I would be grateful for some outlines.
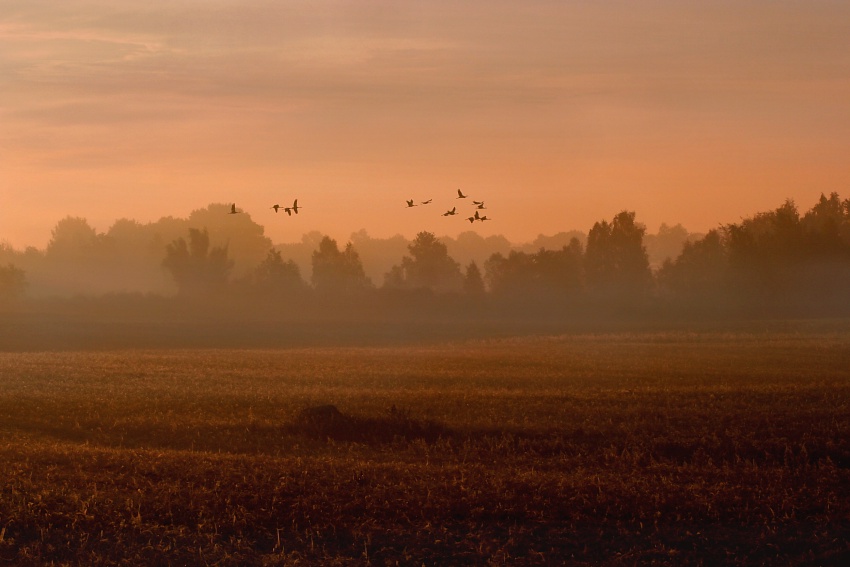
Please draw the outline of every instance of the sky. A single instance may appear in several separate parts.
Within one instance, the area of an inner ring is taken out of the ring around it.
[[[663,221],[700,232],[794,201],[804,211],[824,192],[850,197],[850,5],[840,0],[664,1],[430,1],[79,0],[0,0],[0,240],[18,248],[46,246],[56,222],[67,215],[83,217],[101,233],[122,217],[148,223],[167,216],[182,217],[211,203],[236,203],[276,242],[299,241],[302,234],[315,229],[343,241],[362,228],[374,237],[413,236],[422,229],[450,237],[465,230],[504,235],[516,243],[571,229],[587,231],[595,222],[632,209],[652,233]],[[451,206],[468,215],[472,205],[455,198],[457,189],[485,202],[491,222],[469,224],[461,216],[442,217]],[[269,209],[297,198],[302,209],[296,218]],[[434,202],[408,209],[405,200]]]

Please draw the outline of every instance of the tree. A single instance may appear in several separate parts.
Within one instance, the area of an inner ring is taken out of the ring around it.
[[[568,232],[560,232],[553,235],[547,235],[539,234],[532,242],[515,247],[517,250],[531,254],[535,253],[541,249],[552,250],[559,250],[566,246],[570,246],[571,243],[575,238],[583,247],[586,242],[586,236],[582,231],[573,230]]]
[[[800,263],[804,256],[803,235],[799,214],[793,201],[789,200],[776,210],[758,214],[739,223],[726,225],[723,229],[728,248],[731,275],[736,285],[741,291],[752,294],[752,299],[762,303],[781,300],[782,296],[789,291]]]
[[[68,216],[58,222],[52,231],[52,236],[46,251],[49,258],[76,261],[82,258],[89,258],[93,255],[100,240],[100,237],[84,218]]]
[[[537,274],[540,292],[551,295],[577,294],[583,287],[583,247],[578,238],[573,237],[567,245],[558,250],[541,249],[534,255],[533,260]]]
[[[639,295],[647,291],[651,282],[651,275],[647,254],[642,242],[646,228],[636,223],[634,212],[623,211],[615,216],[611,224],[606,221],[596,222],[589,232],[585,256],[585,270],[588,285],[600,292]]]
[[[4,266],[0,266],[0,303],[15,301],[23,297],[27,287],[25,272],[11,264]]]
[[[167,246],[166,256],[162,264],[172,275],[177,285],[180,294],[202,295],[221,290],[225,286],[234,263],[228,259],[228,252],[226,247],[210,247],[209,233],[205,230],[189,229],[189,243],[181,237]]]
[[[651,266],[660,266],[665,260],[669,259],[673,260],[680,254],[685,243],[689,241],[698,239],[701,235],[691,235],[680,223],[673,226],[662,223],[659,228],[657,234],[645,234],[643,240]]]
[[[501,235],[492,235],[484,238],[477,232],[469,230],[459,233],[455,239],[447,236],[440,237],[439,241],[446,245],[448,254],[462,265],[465,266],[474,261],[481,263],[495,253],[508,254],[512,248],[511,242]]]
[[[528,253],[511,250],[506,257],[500,253],[493,254],[484,263],[487,285],[493,294],[505,298],[518,298],[527,296],[531,293],[532,283],[534,279],[534,270],[532,256]]]
[[[351,234],[350,241],[357,251],[363,262],[365,273],[373,279],[379,279],[406,253],[409,241],[399,234],[388,238],[371,238],[365,229]]]
[[[420,232],[407,248],[411,256],[403,256],[399,271],[393,268],[386,277],[385,281],[407,289],[418,289],[425,288],[440,292],[456,292],[461,290],[463,286],[463,277],[461,273],[459,263],[452,259],[448,254],[446,245],[440,242],[432,232]]]
[[[821,194],[819,201],[801,220],[804,238],[810,255],[819,257],[832,256],[846,256],[850,250],[850,201],[841,202],[837,193],[832,193],[829,198]]]
[[[696,309],[702,308],[709,310],[714,309],[729,299],[729,261],[727,251],[720,230],[711,230],[701,240],[685,243],[679,256],[674,260],[667,259],[658,272],[658,279],[661,290],[671,295],[678,300],[690,302],[689,308]]]
[[[484,281],[480,270],[474,261],[468,264],[464,277],[463,286],[464,293],[473,297],[480,297],[484,295],[485,291]]]
[[[237,276],[248,275],[266,256],[269,249],[273,247],[273,243],[264,233],[264,228],[253,220],[250,213],[246,212],[233,215],[229,214],[231,204],[213,203],[206,207],[192,211],[187,219],[180,219],[175,222],[170,222],[162,218],[157,228],[165,237],[165,242],[172,240],[190,228],[202,228],[208,232],[211,246],[226,246],[229,258],[233,264],[232,273]]]
[[[486,280],[493,295],[516,299],[541,300],[547,303],[553,299],[563,299],[580,293],[583,288],[583,252],[581,242],[576,238],[572,238],[568,246],[564,246],[559,250],[547,250],[542,248],[533,254],[513,250],[506,257],[501,254],[494,254],[485,263]]]
[[[372,286],[370,280],[366,277],[364,269],[357,252],[351,243],[347,244],[344,251],[340,251],[336,241],[326,236],[320,241],[318,249],[312,254],[312,283],[316,290],[325,293],[349,293],[364,290]]]
[[[298,265],[292,260],[283,261],[281,253],[274,249],[270,249],[265,260],[258,265],[254,272],[254,282],[258,291],[262,294],[267,295],[279,294],[284,295],[303,289],[304,285]]]

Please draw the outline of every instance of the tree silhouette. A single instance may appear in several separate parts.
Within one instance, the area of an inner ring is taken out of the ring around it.
[[[11,264],[4,266],[0,266],[0,303],[4,303],[14,301],[23,297],[27,287],[25,272]]]
[[[563,299],[581,292],[583,285],[583,247],[577,238],[573,238],[568,246],[564,246],[559,250],[547,250],[542,248],[533,254],[512,250],[507,257],[500,254],[493,254],[485,263],[486,278],[491,291],[496,295],[505,298],[548,301],[555,299]]]
[[[842,203],[837,193],[832,193],[829,198],[821,194],[819,201],[801,220],[802,227],[808,253],[812,256],[825,257],[842,257],[847,259],[850,251],[850,198]]]
[[[312,254],[312,283],[316,290],[325,293],[350,293],[364,290],[372,286],[366,275],[358,254],[351,243],[347,244],[344,251],[340,251],[336,241],[326,236],[320,241],[318,249]]]
[[[753,302],[766,306],[781,300],[781,296],[790,290],[804,252],[802,232],[799,214],[793,201],[789,200],[775,210],[758,214],[739,223],[726,225],[724,229],[728,249],[731,273],[734,283],[742,292],[750,294]]]
[[[258,292],[263,295],[287,295],[303,289],[304,285],[298,265],[292,260],[283,261],[281,253],[274,249],[270,249],[265,260],[258,265],[254,272],[254,283]]]
[[[461,272],[459,263],[452,259],[448,254],[446,245],[439,241],[432,232],[420,232],[408,246],[409,256],[403,256],[400,266],[394,266],[385,276],[385,287],[390,288],[415,289],[428,289],[438,292],[459,292],[463,286],[463,276]]]
[[[192,211],[187,220],[190,226],[203,227],[210,232],[211,242],[219,243],[226,242],[228,253],[233,259],[235,273],[243,274],[251,270],[266,257],[267,252],[272,246],[272,241],[264,235],[264,230],[263,226],[254,221],[249,212],[229,216],[229,205],[223,204],[210,204],[204,209]]]
[[[512,248],[510,241],[502,235],[492,235],[484,238],[477,232],[468,230],[458,234],[456,238],[445,236],[439,238],[440,242],[446,245],[448,254],[462,266],[466,266],[473,261],[480,264],[495,253],[508,254]]]
[[[54,260],[71,261],[77,261],[83,258],[90,259],[96,252],[96,248],[102,239],[84,218],[68,216],[58,222],[52,231],[52,236],[45,253]]]
[[[399,264],[391,267],[389,271],[385,274],[383,287],[386,289],[404,289],[406,285],[405,280],[405,276],[403,268]]]
[[[506,257],[500,253],[493,254],[484,264],[487,284],[490,290],[494,295],[504,298],[516,298],[527,296],[531,291],[534,274],[532,255],[522,252],[511,250]]]
[[[464,293],[472,297],[482,297],[485,293],[485,286],[482,274],[476,263],[473,261],[468,264],[464,277],[463,284],[463,289]]]
[[[162,263],[165,268],[171,273],[181,295],[203,295],[222,290],[226,283],[234,263],[228,259],[228,252],[226,247],[211,247],[209,235],[207,230],[189,229],[189,243],[181,237],[167,246],[165,258]]]
[[[661,290],[669,294],[683,306],[691,310],[709,311],[722,307],[730,299],[729,278],[729,260],[727,250],[720,231],[711,229],[700,241],[686,242],[679,256],[674,260],[667,259],[660,269],[657,276]]]
[[[644,234],[643,243],[646,249],[649,260],[651,266],[660,266],[668,259],[673,260],[680,254],[686,242],[699,239],[704,235],[692,235],[680,224],[670,226],[662,222],[656,234]]]
[[[360,256],[367,276],[379,281],[406,252],[410,242],[401,235],[397,235],[387,238],[371,238],[366,230],[361,230],[351,234],[350,240]]]
[[[593,289],[604,294],[612,293],[631,295],[640,295],[647,291],[652,280],[647,254],[642,242],[646,227],[635,223],[635,212],[623,211],[615,216],[610,224],[606,221],[596,222],[589,232],[585,256],[585,270],[588,285]]]
[[[575,238],[583,247],[586,243],[586,234],[577,230],[573,230],[568,232],[561,232],[551,235],[546,235],[540,234],[531,242],[514,248],[519,251],[531,254],[537,253],[540,249],[553,250],[559,250],[570,245]]]
[[[583,247],[578,238],[573,237],[567,245],[558,250],[540,249],[533,258],[539,281],[540,292],[552,295],[574,294],[583,288]]]

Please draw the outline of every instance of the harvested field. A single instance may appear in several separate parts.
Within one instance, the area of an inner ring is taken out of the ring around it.
[[[250,350],[121,350],[105,352],[0,353],[0,562],[17,565],[70,564],[104,565],[475,564],[850,564],[850,334],[839,330],[805,332],[608,333],[471,341],[450,345]]]

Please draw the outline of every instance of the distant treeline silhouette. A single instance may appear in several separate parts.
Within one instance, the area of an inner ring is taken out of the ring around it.
[[[214,204],[192,213],[188,219],[165,218],[145,225],[123,218],[103,234],[98,233],[82,218],[67,217],[57,224],[46,250],[0,247],[0,297],[5,305],[49,296],[129,294],[180,298],[183,302],[250,305],[274,304],[277,310],[305,313],[333,304],[329,313],[356,312],[358,308],[395,310],[442,309],[546,317],[638,316],[825,316],[850,314],[850,202],[833,193],[801,215],[792,201],[737,223],[723,225],[704,235],[689,234],[682,226],[662,226],[657,235],[648,235],[634,212],[624,211],[594,224],[586,235],[575,231],[539,239],[527,246],[515,246],[501,236],[484,238],[471,231],[453,239],[422,231],[410,242],[400,236],[375,240],[362,230],[342,247],[331,237],[314,232],[304,235],[301,243],[274,246],[249,215],[228,215],[228,205]]]

